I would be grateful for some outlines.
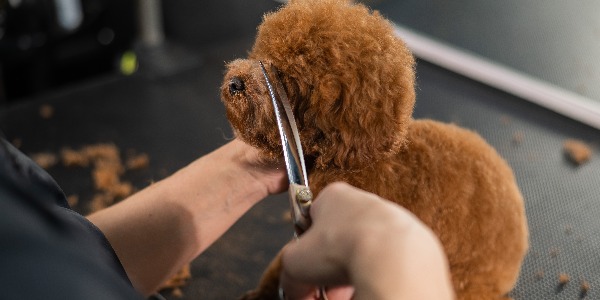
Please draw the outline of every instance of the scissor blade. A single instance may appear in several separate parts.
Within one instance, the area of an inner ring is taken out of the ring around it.
[[[277,77],[276,71],[273,67],[270,69],[273,79],[272,81],[262,62],[259,62],[267,85],[274,109],[278,127],[281,139],[285,162],[289,180],[290,183],[302,185],[308,187],[308,179],[304,161],[304,157],[297,127],[287,95],[280,80]]]

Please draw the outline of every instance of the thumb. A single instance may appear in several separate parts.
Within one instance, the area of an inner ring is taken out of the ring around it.
[[[308,283],[305,277],[308,275],[310,278],[310,271],[302,268],[304,264],[299,261],[307,258],[302,249],[297,249],[302,247],[298,245],[299,241],[295,240],[285,246],[282,252],[282,270],[280,276],[280,288],[284,291],[285,297],[284,299],[305,300],[310,300],[315,299],[315,293],[316,285]]]
[[[349,281],[344,263],[336,253],[338,251],[335,246],[323,242],[324,236],[317,228],[313,227],[303,234],[301,238],[291,242],[283,249],[282,260],[283,272],[289,279],[294,280],[308,284],[319,284],[334,285],[345,284]]]
[[[285,295],[285,299],[294,300],[308,300],[323,299],[318,295],[320,294],[319,287],[331,282],[338,282],[340,278],[346,277],[337,275],[339,273],[327,267],[322,268],[322,264],[318,264],[318,258],[324,256],[313,256],[314,252],[306,251],[305,246],[311,241],[305,243],[305,234],[302,240],[293,241],[284,248],[282,254],[282,272],[280,278],[280,283]],[[326,289],[327,299],[332,300],[351,300],[354,290],[350,285],[336,286],[329,285]],[[305,263],[310,260],[312,263]],[[313,268],[310,266],[320,266]]]

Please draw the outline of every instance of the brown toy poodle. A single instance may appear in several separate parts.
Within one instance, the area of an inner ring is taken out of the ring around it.
[[[298,125],[313,193],[317,194],[327,183],[343,181],[386,198],[410,210],[434,231],[442,242],[449,261],[454,288],[459,299],[501,299],[512,289],[518,277],[522,261],[528,247],[528,235],[523,200],[511,169],[492,147],[474,132],[451,125],[429,120],[414,120],[411,116],[415,100],[414,81],[414,58],[403,42],[395,36],[392,24],[376,12],[344,0],[297,0],[264,17],[248,59],[240,59],[229,63],[221,92],[227,115],[238,137],[261,150],[266,158],[282,157],[281,144],[272,106],[258,61],[274,65],[278,71],[292,105]],[[277,299],[279,262],[277,258],[262,278],[259,288],[247,294],[244,299]]]

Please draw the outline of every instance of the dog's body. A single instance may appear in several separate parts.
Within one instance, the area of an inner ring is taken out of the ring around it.
[[[414,103],[414,60],[404,44],[394,36],[392,27],[384,18],[359,5],[353,5],[341,0],[296,0],[276,13],[266,16],[248,60],[237,60],[229,64],[222,91],[228,117],[238,136],[271,157],[281,156],[281,148],[273,111],[257,61],[273,64],[279,71],[298,121],[301,139],[309,166],[310,187],[315,194],[332,181],[344,181],[397,203],[411,211],[434,231],[442,243],[449,261],[454,287],[459,299],[500,299],[512,288],[516,281],[527,246],[527,229],[522,198],[511,170],[503,159],[482,139],[474,133],[456,126],[428,120],[413,120],[411,116]],[[244,299],[277,299],[278,259],[263,276],[260,287]]]
[[[433,230],[442,243],[449,262],[454,287],[459,299],[481,300],[486,299],[498,299],[510,291],[516,282],[527,243],[527,230],[524,220],[524,213],[521,196],[513,177],[511,169],[503,162],[495,151],[477,135],[461,128],[432,121],[413,121],[409,128],[407,145],[393,160],[377,163],[360,172],[345,173],[334,170],[314,173],[311,178],[317,191],[334,180],[341,180],[379,195],[408,209]]]

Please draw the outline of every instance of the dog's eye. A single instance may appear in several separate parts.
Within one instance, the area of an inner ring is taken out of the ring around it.
[[[229,91],[231,95],[238,94],[236,93],[242,92],[245,90],[245,86],[244,81],[240,78],[236,76],[230,80],[229,87]]]

